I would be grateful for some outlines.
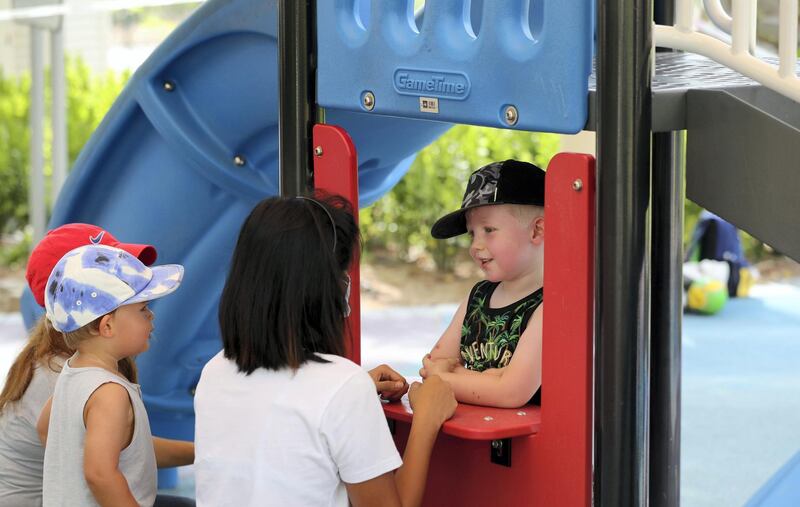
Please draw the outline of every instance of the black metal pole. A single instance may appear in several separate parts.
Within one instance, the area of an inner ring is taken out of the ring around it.
[[[651,340],[650,459],[650,507],[677,507],[680,502],[680,442],[682,279],[683,202],[685,179],[683,132],[666,132],[653,135],[652,212],[652,251],[651,255],[652,275]],[[654,21],[658,24],[671,26],[674,22],[674,1],[656,0],[654,4]]]
[[[313,121],[316,115],[315,106],[315,63],[314,53],[316,49],[315,36],[314,2],[306,0],[278,0],[278,39],[279,107],[279,182],[281,195],[291,196],[300,194],[311,188],[312,180],[311,150]]]
[[[655,133],[653,142],[652,275],[651,337],[652,343],[651,370],[650,439],[650,507],[677,507],[680,499],[680,440],[682,281],[682,237],[684,177],[683,150],[683,133]]]
[[[651,0],[598,0],[597,100],[598,204],[597,225],[597,259],[595,383],[595,504],[604,507],[645,506],[648,500],[648,420],[648,361],[650,300],[648,207],[650,199],[650,165],[652,22]]]

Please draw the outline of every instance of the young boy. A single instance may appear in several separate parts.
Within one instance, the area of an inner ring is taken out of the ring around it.
[[[422,377],[437,374],[451,385],[458,401],[496,407],[518,407],[530,401],[538,404],[540,395],[541,371],[544,229],[544,204],[545,172],[533,164],[512,160],[490,164],[479,169],[471,175],[460,209],[441,218],[433,225],[431,233],[435,238],[442,239],[467,233],[471,236],[470,255],[485,275],[485,279],[474,286],[467,298],[461,303],[452,321],[431,352],[423,360]]]

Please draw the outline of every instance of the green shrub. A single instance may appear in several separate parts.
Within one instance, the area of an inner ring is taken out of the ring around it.
[[[30,150],[30,138],[28,114],[30,101],[30,74],[19,77],[6,76],[0,68],[0,236],[23,228],[28,222],[28,170]],[[68,158],[71,165],[124,86],[130,74],[109,72],[101,75],[94,74],[82,60],[70,58],[66,62]],[[50,109],[51,96],[49,74],[46,80],[44,172],[46,179],[52,174],[50,144],[52,137],[50,130]]]

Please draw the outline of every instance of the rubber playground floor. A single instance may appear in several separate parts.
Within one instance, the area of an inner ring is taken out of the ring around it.
[[[749,298],[732,300],[719,314],[709,317],[686,315],[683,322],[682,383],[681,505],[686,507],[744,506],[768,480],[800,450],[800,295],[800,279],[790,282],[756,285]],[[362,359],[366,368],[386,361],[406,376],[416,376],[420,360],[448,323],[455,309],[455,304],[419,307],[400,307],[365,310],[362,315]],[[3,378],[10,362],[24,341],[24,331],[19,314],[0,314],[0,374]],[[193,475],[190,466],[179,473],[181,483],[175,493],[193,496]],[[800,506],[800,482],[794,481],[797,501]]]

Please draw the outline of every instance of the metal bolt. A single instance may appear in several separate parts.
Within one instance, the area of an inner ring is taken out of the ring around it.
[[[527,415],[526,412],[522,411],[518,411],[517,414],[519,416],[523,416]]]
[[[240,167],[245,165],[246,161],[244,157],[240,155],[236,155],[235,157],[234,155],[233,161],[235,165]]]
[[[492,421],[494,418],[491,416],[485,416],[483,419],[486,421]]]
[[[314,150],[314,152],[315,156],[320,157],[321,157],[323,153],[323,149],[322,146],[316,146]]]
[[[505,108],[504,114],[506,123],[510,126],[512,126],[516,124],[518,120],[518,112],[515,106],[510,105]]]
[[[362,104],[365,109],[369,111],[373,110],[375,106],[375,96],[370,90],[364,93],[362,100]]]
[[[491,444],[492,448],[496,449],[497,450],[501,449],[503,447],[503,443],[502,440],[493,440]]]
[[[583,187],[583,183],[581,179],[577,179],[573,181],[572,186],[573,190],[577,191],[581,191]]]
[[[175,86],[173,82],[169,81],[164,81],[163,85],[163,89],[168,92],[172,92],[175,88]]]

